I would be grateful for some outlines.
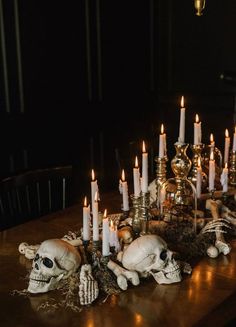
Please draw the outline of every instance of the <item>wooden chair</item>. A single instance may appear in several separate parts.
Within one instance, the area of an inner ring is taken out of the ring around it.
[[[72,166],[63,166],[44,169],[40,169],[31,171],[7,178],[3,179],[0,184],[0,213],[1,217],[0,222],[0,229],[4,229],[15,225],[36,217],[44,215],[48,213],[63,209],[71,204],[72,194]]]

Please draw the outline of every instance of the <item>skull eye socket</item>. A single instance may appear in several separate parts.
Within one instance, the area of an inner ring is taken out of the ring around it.
[[[53,261],[50,259],[46,257],[47,258],[43,258],[43,264],[48,268],[52,268],[53,266]]]
[[[160,259],[164,261],[166,260],[167,256],[167,252],[168,251],[164,250],[160,253]]]
[[[39,258],[39,254],[37,253],[34,259],[34,261],[37,261]]]

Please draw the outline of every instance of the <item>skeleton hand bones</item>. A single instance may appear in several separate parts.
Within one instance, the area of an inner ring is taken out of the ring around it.
[[[37,251],[40,246],[40,244],[32,245],[30,245],[26,242],[22,242],[21,244],[20,242],[18,249],[20,253],[25,255],[26,258],[31,260],[34,259],[35,256]],[[70,244],[76,247],[82,245],[82,241],[80,237],[77,237],[76,233],[69,231],[68,234],[64,235],[61,239],[61,240],[65,241]]]
[[[222,252],[225,256],[226,255],[231,251],[231,246],[226,242],[223,234],[224,232],[221,227],[226,226],[226,224],[227,220],[224,221],[224,220],[220,218],[220,216],[219,211],[222,206],[222,202],[219,200],[216,201],[209,198],[206,202],[206,209],[210,209],[213,219],[214,222],[218,221],[218,226],[216,225],[215,229],[216,237],[215,246],[218,250],[218,254]],[[213,251],[212,245],[209,250],[207,252],[209,256],[213,256],[211,254]],[[214,257],[217,257],[217,253],[214,253]]]
[[[98,297],[99,291],[98,284],[96,280],[94,278],[92,274],[92,269],[91,265],[87,264],[83,264],[81,268],[80,275],[79,295],[81,305],[86,305],[91,303]]]

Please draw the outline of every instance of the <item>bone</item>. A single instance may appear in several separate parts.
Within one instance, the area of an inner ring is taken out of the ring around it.
[[[227,243],[226,242],[222,231],[222,227],[220,226],[215,228],[216,238],[215,247],[218,249],[219,253],[224,253],[222,254],[227,255],[231,250],[231,246]],[[207,210],[210,206],[211,215],[212,213],[213,220],[218,220],[221,218],[219,212],[222,206],[222,202],[218,200],[217,201],[210,199],[209,198],[206,202],[206,204]]]
[[[214,258],[218,257],[219,253],[219,251],[217,247],[213,245],[210,245],[207,250],[207,253],[209,257]]]
[[[18,249],[20,253],[25,255],[26,258],[31,260],[34,259],[36,253],[40,245],[39,244],[33,245],[29,245],[29,244],[25,242],[21,242],[18,248]]]
[[[111,260],[109,260],[107,267],[116,275],[117,279],[117,283],[119,287],[123,290],[127,290],[128,286],[127,280],[128,281],[129,281],[134,285],[139,285],[140,282],[138,274],[136,271],[130,271],[120,266]]]
[[[222,212],[222,217],[227,219],[231,223],[235,226],[236,226],[236,212],[230,210],[229,208],[224,205],[222,205],[221,214]]]

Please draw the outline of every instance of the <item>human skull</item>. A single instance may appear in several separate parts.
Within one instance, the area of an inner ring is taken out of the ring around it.
[[[59,239],[50,239],[41,243],[33,261],[32,268],[29,278],[30,278],[28,288],[29,293],[43,293],[57,288],[60,280],[67,278],[78,269],[81,263],[81,258],[79,253],[75,247],[63,240]]]
[[[131,243],[124,252],[122,259],[122,264],[126,269],[130,270],[134,270],[144,276],[151,274],[158,284],[169,284],[177,282],[180,282],[182,278],[179,264],[175,260],[173,257],[173,253],[168,249],[165,241],[160,237],[156,235],[145,235],[138,238]]]

